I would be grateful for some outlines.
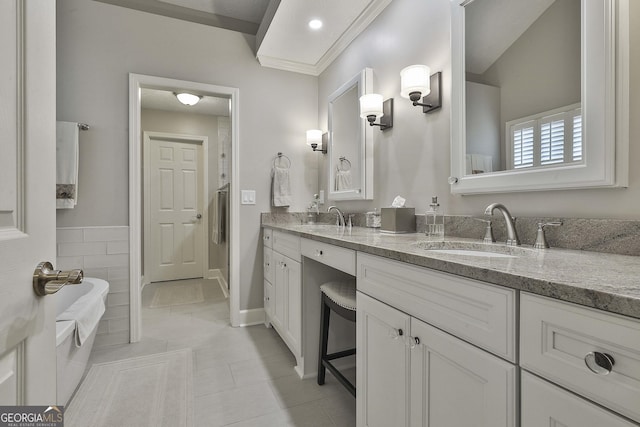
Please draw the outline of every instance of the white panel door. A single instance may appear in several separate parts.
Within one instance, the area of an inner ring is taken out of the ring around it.
[[[517,423],[517,390],[516,369],[514,365],[412,317],[411,322],[411,336],[406,338],[412,349],[411,360],[411,427],[515,427]]]
[[[358,427],[409,427],[410,381],[410,349],[405,343],[405,336],[410,333],[410,317],[406,314],[357,291],[356,378],[357,395],[356,399]]]
[[[32,287],[32,275],[37,264],[43,261],[55,262],[55,145],[56,80],[55,73],[55,2],[48,0],[2,0],[0,4],[0,115],[0,272],[0,393],[0,405],[53,405],[56,400],[55,317],[55,301],[53,297],[36,297]]]
[[[203,208],[204,204],[203,187],[203,143],[185,142],[178,138],[163,137],[150,139],[149,154],[149,193],[150,224],[151,264],[149,270],[151,282],[203,277]]]

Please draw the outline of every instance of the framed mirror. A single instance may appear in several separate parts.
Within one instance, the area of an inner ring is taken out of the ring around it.
[[[367,120],[361,118],[359,112],[359,99],[363,94],[372,93],[372,69],[366,68],[346,82],[330,95],[328,101],[328,153],[329,157],[328,168],[329,188],[328,196],[329,200],[368,200],[373,199],[373,128],[367,125]]]
[[[456,0],[452,0],[452,110],[451,185],[452,193],[466,194],[628,186],[628,0]]]

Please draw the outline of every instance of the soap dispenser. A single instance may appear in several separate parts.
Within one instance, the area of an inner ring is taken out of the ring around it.
[[[432,241],[444,241],[444,216],[442,212],[439,212],[438,196],[433,196],[428,210],[425,215],[426,228],[425,233],[428,239]]]

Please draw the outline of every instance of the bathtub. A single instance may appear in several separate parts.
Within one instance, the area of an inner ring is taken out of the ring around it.
[[[95,327],[88,338],[87,337],[80,348],[76,347],[74,336],[75,324],[73,320],[56,320],[56,327],[57,384],[57,405],[66,405],[79,383],[85,371],[97,330],[97,324]],[[110,285],[105,280],[94,278],[85,277],[82,283],[78,285],[67,285],[55,294],[57,310],[56,315],[57,319],[76,301],[82,297],[91,298],[102,298],[105,304]]]

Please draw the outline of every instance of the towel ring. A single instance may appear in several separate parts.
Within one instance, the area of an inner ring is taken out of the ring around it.
[[[348,171],[350,170],[352,166],[350,161],[343,156],[341,157],[339,157],[339,165],[337,166],[337,170],[342,171]],[[348,167],[346,170],[344,167],[345,162],[348,166]]]
[[[276,167],[276,161],[279,161],[281,164],[283,156],[288,162],[288,166],[286,166],[287,169],[290,168],[291,164],[291,160],[285,155],[281,152],[279,152],[278,151],[276,159],[275,157],[273,161],[273,166]]]

